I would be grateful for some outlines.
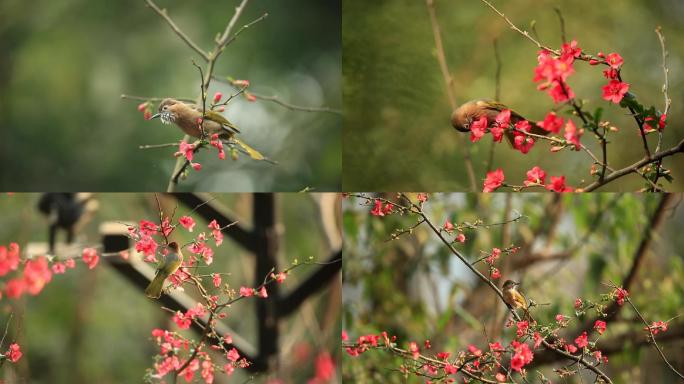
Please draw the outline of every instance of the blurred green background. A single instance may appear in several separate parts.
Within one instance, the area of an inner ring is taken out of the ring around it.
[[[471,148],[478,186],[481,190],[491,143],[490,135],[474,145],[448,123],[451,111],[437,57],[426,1],[402,0],[367,1],[350,0],[343,3],[343,89],[345,113],[344,123],[343,190],[410,190],[447,191],[469,190],[469,184],[457,135],[462,136],[460,145]],[[531,22],[536,20],[536,29],[542,42],[555,48],[561,45],[559,21],[553,7],[559,7],[564,17],[568,40],[575,39],[587,53],[619,52],[625,60],[622,75],[643,105],[664,109],[661,49],[654,29],[662,25],[669,54],[671,108],[664,137],[664,148],[674,146],[684,135],[683,112],[679,106],[684,98],[684,3],[677,0],[574,1],[544,0],[499,1],[491,2],[520,27],[529,31]],[[501,100],[532,121],[539,121],[555,106],[548,94],[537,91],[532,79],[538,48],[514,30],[480,0],[434,0],[448,65],[454,81],[457,104],[476,98],[494,98],[496,69],[493,40],[497,38],[501,60]],[[606,81],[599,68],[577,62],[569,83],[579,98],[589,100],[589,110],[605,106],[604,117],[621,129],[610,137],[609,162],[618,169],[643,157],[643,148],[633,119],[623,110],[601,99],[601,87]],[[569,185],[577,186],[589,184],[591,161],[588,156],[567,151],[550,155],[548,143],[540,143],[525,157],[505,143],[496,146],[493,168],[503,167],[507,180],[519,185],[531,167],[538,164],[551,175],[565,174]],[[663,162],[673,173],[675,184],[664,183],[667,190],[684,190],[684,158],[680,155]],[[603,188],[607,191],[636,190],[644,185],[638,176],[628,176]],[[597,153],[595,139],[586,133],[581,140]],[[653,150],[657,138],[649,136]]]
[[[94,269],[88,270],[79,258],[74,269],[60,275],[53,275],[52,279],[38,296],[23,295],[20,299],[8,299],[4,291],[0,306],[0,327],[4,330],[10,313],[14,314],[3,349],[14,339],[20,344],[24,355],[16,365],[5,363],[0,370],[0,382],[14,383],[141,383],[146,369],[153,366],[153,356],[158,350],[150,334],[153,328],[177,329],[171,321],[171,314],[161,309],[159,303],[145,297],[141,289],[133,285],[102,258]],[[254,382],[262,383],[277,379],[284,384],[304,382],[315,375],[315,358],[326,350],[338,362],[340,325],[340,289],[339,275],[336,284],[325,285],[291,315],[281,321],[279,345],[278,370],[257,375]],[[280,266],[290,265],[294,259],[326,262],[331,250],[321,224],[320,210],[322,194],[277,194],[276,199],[276,222],[280,243],[277,256]],[[0,201],[0,245],[18,242],[24,252],[28,243],[47,242],[47,221],[35,209],[40,194],[1,194]],[[99,223],[106,221],[120,221],[159,220],[157,204],[153,194],[95,194],[100,209],[77,237],[77,245],[96,246],[100,244]],[[255,280],[264,278],[254,276],[255,257],[226,236],[222,246],[215,248],[214,260],[206,272],[228,272],[231,276],[222,276],[222,280],[236,290],[239,286],[253,286]],[[254,346],[258,344],[255,300],[243,300],[232,306],[224,323]],[[252,224],[252,194],[214,194],[206,198],[225,207],[243,228],[250,229]],[[280,288],[283,295],[289,293],[310,275],[318,266],[303,266],[293,270]],[[236,370],[232,376],[216,373],[216,383],[244,383],[248,377],[243,370]],[[159,195],[162,204],[169,213],[177,203],[165,195]],[[194,213],[196,224],[194,235],[206,230],[207,223]],[[178,241],[184,243],[190,240],[188,233],[181,229],[172,234]],[[175,218],[191,213],[188,207],[179,204]],[[217,364],[223,361],[220,356],[213,355]],[[336,376],[327,383],[338,383]],[[2,277],[4,284],[12,274]],[[196,338],[197,334],[187,331],[189,335]],[[186,293],[194,295],[193,290],[187,289]]]
[[[448,217],[454,224],[469,222],[497,223],[522,215],[522,219],[516,223],[464,230],[467,242],[453,244],[472,264],[493,248],[522,247],[515,254],[501,256],[495,264],[503,276],[495,283],[500,287],[506,279],[518,280],[525,295],[539,304],[531,313],[541,323],[553,322],[556,314],[570,316],[571,324],[559,334],[567,340],[575,340],[577,323],[595,317],[594,310],[578,320],[573,307],[576,297],[600,303],[600,295],[612,290],[602,284],[612,281],[620,285],[633,265],[634,257],[647,230],[654,229],[653,239],[642,258],[629,293],[635,305],[648,321],[667,321],[681,314],[684,306],[684,240],[681,235],[684,216],[680,194],[673,195],[664,207],[659,226],[650,223],[663,195],[600,193],[555,196],[537,193],[519,194],[435,194],[430,194],[424,210],[436,226],[441,226]],[[398,347],[404,349],[414,340],[428,357],[445,350],[454,358],[471,344],[486,351],[488,342],[499,341],[506,346],[515,336],[515,327],[504,327],[508,312],[498,297],[454,256],[425,224],[391,242],[392,231],[409,228],[419,220],[415,215],[372,216],[360,198],[349,198],[343,207],[344,235],[343,327],[352,343],[360,336],[384,331],[397,336]],[[626,303],[615,321],[608,321],[607,330],[596,345],[610,358],[604,370],[615,383],[681,382],[665,365],[652,345],[637,346],[635,342],[644,340],[643,325]],[[411,375],[407,378],[398,370],[403,361],[384,350],[372,350],[356,358],[343,354],[342,380],[358,383],[424,383],[426,378]],[[669,323],[669,330],[656,337],[668,360],[681,372],[684,368],[683,339],[684,320],[678,317]],[[592,374],[561,379],[550,369],[562,367],[561,362],[528,368],[528,381],[538,383],[537,369],[554,382],[581,383],[594,382]],[[548,351],[536,350],[533,362],[544,358]],[[486,265],[482,262],[474,266],[487,275]],[[423,340],[430,340],[432,349],[423,349]],[[381,196],[392,200],[396,195],[388,193]]]
[[[0,158],[6,169],[0,175],[0,191],[165,191],[175,161],[173,148],[139,150],[138,145],[178,142],[183,136],[179,128],[145,120],[136,109],[139,102],[119,99],[121,94],[162,97],[175,96],[195,99],[199,94],[199,73],[190,60],[202,61],[143,0],[104,1],[70,0],[56,2],[41,0],[28,5],[20,0],[5,0],[0,3]],[[327,106],[341,110],[341,26],[341,1],[295,0],[285,2],[251,0],[237,25],[244,25],[268,11],[269,17],[244,32],[223,52],[213,73],[251,81],[251,92],[278,96],[281,100],[304,106]],[[251,103],[241,98],[231,103],[224,114],[242,130],[244,140],[280,164],[276,166],[247,159],[219,161],[215,150],[201,151],[198,157],[204,168],[181,183],[180,190],[220,191],[297,191],[309,186],[321,191],[339,190],[341,173],[341,116],[329,113],[292,111],[267,101]],[[207,52],[213,47],[214,36],[223,31],[239,1],[197,2],[158,0],[159,7],[165,8],[180,28]],[[225,96],[234,92],[231,87],[213,82],[208,95],[221,90]]]

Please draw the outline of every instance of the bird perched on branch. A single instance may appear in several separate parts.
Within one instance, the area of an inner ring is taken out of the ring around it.
[[[150,119],[160,118],[163,124],[167,124],[174,123],[187,134],[196,138],[202,138],[202,128],[206,134],[205,138],[209,139],[212,135],[217,134],[220,139],[230,144],[235,143],[239,145],[249,156],[256,160],[265,160],[265,157],[248,145],[237,138],[235,134],[240,132],[238,128],[218,112],[211,110],[205,110],[203,115],[202,107],[194,104],[187,104],[181,101],[170,98],[165,98],[160,103],[158,109],[158,113],[153,115]]]
[[[526,298],[516,288],[520,283],[510,280],[506,280],[503,285],[502,290],[504,302],[514,309],[522,309],[526,318],[531,318],[528,309],[528,304]]]
[[[509,109],[506,105],[498,102],[485,99],[478,99],[467,102],[456,109],[451,116],[451,122],[453,127],[460,132],[470,132],[470,124],[485,115],[490,125],[494,122],[498,114],[504,110]],[[549,132],[531,123],[531,128],[530,133],[541,135],[547,135]],[[511,109],[511,117],[510,122],[513,124],[526,119]],[[510,144],[514,145],[514,133],[510,129],[506,131],[506,136]]]
[[[167,245],[170,248],[169,253],[165,255],[159,263],[157,267],[156,275],[145,290],[146,297],[147,296],[155,299],[160,297],[164,282],[170,276],[177,271],[182,264],[183,260],[183,256],[181,250],[176,242],[172,242]]]

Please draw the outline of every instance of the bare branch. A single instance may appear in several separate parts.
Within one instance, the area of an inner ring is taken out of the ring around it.
[[[209,55],[205,52],[186,35],[173,21],[168,15],[165,9],[161,9],[151,0],[144,0],[150,8],[151,8],[165,20],[176,34],[192,49],[202,57],[205,61],[209,61]]]

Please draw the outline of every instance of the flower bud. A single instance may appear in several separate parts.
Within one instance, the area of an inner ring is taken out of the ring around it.
[[[213,101],[214,103],[218,103],[221,99],[222,97],[222,93],[220,92],[216,92],[214,96]]]

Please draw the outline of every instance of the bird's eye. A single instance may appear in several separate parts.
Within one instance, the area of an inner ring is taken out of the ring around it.
[[[161,109],[166,110],[168,109],[168,106],[162,106],[164,107]]]

